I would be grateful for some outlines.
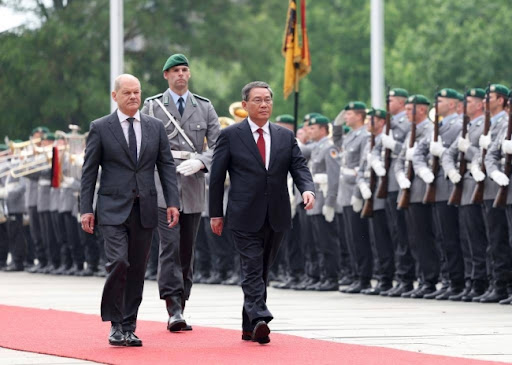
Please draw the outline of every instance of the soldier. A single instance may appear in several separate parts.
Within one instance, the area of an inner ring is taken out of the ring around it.
[[[438,253],[435,247],[435,239],[433,234],[431,205],[422,203],[426,188],[424,180],[418,177],[409,180],[406,174],[412,162],[416,146],[423,139],[431,136],[432,124],[428,117],[428,108],[430,101],[424,96],[419,94],[411,96],[407,99],[406,108],[407,117],[410,122],[415,124],[415,137],[413,141],[413,147],[409,147],[412,135],[412,128],[405,138],[405,142],[394,167],[395,176],[400,189],[399,202],[405,190],[410,189],[410,203],[405,212],[405,220],[407,225],[408,239],[411,251],[418,265],[421,283],[417,288],[401,294],[401,297],[421,298],[425,295],[436,291],[436,286],[439,274],[439,260]]]
[[[407,134],[410,130],[410,124],[405,111],[405,104],[409,95],[406,89],[399,88],[395,88],[389,91],[389,111],[391,115],[391,129],[389,134],[382,133],[380,138],[376,139],[375,146],[372,152],[371,166],[378,176],[383,176],[387,175],[388,181],[385,209],[387,219],[388,227],[394,247],[396,272],[395,272],[398,282],[397,286],[389,290],[379,292],[383,296],[399,297],[404,293],[412,290],[415,277],[415,262],[410,250],[404,212],[405,211],[397,209],[397,201],[399,188],[394,171],[398,156],[403,147],[404,142]],[[386,149],[390,150],[390,162],[388,171],[385,170],[385,163],[383,157]]]
[[[356,187],[356,180],[361,158],[370,135],[364,125],[366,114],[366,105],[359,101],[354,101],[347,104],[344,109],[345,113],[343,117],[347,126],[353,129],[343,138],[341,157],[341,169],[338,195],[341,199],[346,240],[354,268],[356,280],[348,287],[339,291],[346,293],[359,293],[363,290],[371,287],[370,281],[373,274],[373,258],[369,236],[367,219],[360,218],[360,212],[362,208],[362,202],[354,195]]]
[[[444,88],[436,95],[438,106],[438,112],[442,119],[439,123],[439,133],[438,140],[434,141],[433,134],[420,141],[415,151],[413,162],[414,168],[420,178],[427,184],[435,184],[435,201],[433,205],[434,229],[437,245],[442,257],[445,257],[444,268],[449,285],[444,285],[439,290],[423,295],[425,299],[447,300],[451,296],[460,294],[464,288],[464,266],[459,233],[458,208],[447,204],[451,191],[451,182],[445,178],[446,174],[441,162],[442,153],[456,140],[462,129],[462,122],[457,112],[457,107],[460,97],[458,92],[450,88]],[[435,176],[428,164],[436,157],[440,160],[439,167]]]
[[[169,330],[191,329],[183,319],[182,312],[189,297],[193,281],[193,260],[194,244],[197,234],[201,213],[204,207],[205,191],[204,173],[209,170],[216,141],[220,132],[218,117],[210,101],[204,97],[191,93],[188,88],[188,81],[191,76],[188,59],[183,54],[173,54],[166,61],[163,68],[163,77],[167,80],[169,88],[162,93],[146,99],[142,112],[162,120],[168,133],[171,150],[177,166],[181,210],[179,224],[171,229],[167,227],[163,196],[159,184],[160,179],[156,178],[159,200],[159,213],[161,218],[159,226],[160,244],[158,279],[160,298],[165,300],[170,319],[168,325]],[[209,149],[204,151],[204,141],[206,137]]]
[[[484,124],[483,107],[483,101],[486,92],[480,88],[473,88],[466,91],[467,114],[469,121],[467,135],[459,137],[443,154],[442,163],[449,180],[455,185],[462,183],[462,194],[459,209],[459,227],[461,243],[461,248],[463,249],[465,272],[464,276],[469,284],[460,294],[451,296],[447,299],[454,301],[464,301],[469,302],[475,297],[483,294],[488,286],[486,260],[486,251],[488,243],[485,228],[482,205],[473,203],[472,196],[476,186],[476,182],[468,167],[463,177],[457,167],[457,161],[461,163],[460,159],[463,153],[464,158],[469,167],[474,158],[479,152],[478,140],[483,131]]]
[[[9,247],[7,216],[4,205],[5,205],[5,200],[7,196],[5,184],[6,182],[6,177],[0,177],[0,270],[6,268],[7,262]],[[5,161],[0,164],[0,171],[5,171],[10,169],[10,161]],[[8,151],[8,146],[4,144],[0,144],[0,151]]]

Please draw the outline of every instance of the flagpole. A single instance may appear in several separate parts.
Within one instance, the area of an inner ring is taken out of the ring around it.
[[[297,131],[298,117],[299,97],[299,64],[295,63],[294,65],[295,69],[295,93],[294,98],[295,96],[294,105],[294,133],[295,135]]]

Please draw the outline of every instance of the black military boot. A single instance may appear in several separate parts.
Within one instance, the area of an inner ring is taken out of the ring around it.
[[[502,281],[501,281],[496,280],[493,286],[493,289],[489,294],[485,296],[480,299],[480,303],[497,303],[502,300],[507,298],[508,294],[506,286]]]
[[[472,281],[470,280],[466,280],[465,282],[465,286],[463,290],[460,293],[449,296],[448,299],[451,301],[461,301],[464,296],[468,295],[471,290],[472,286]]]
[[[379,295],[381,292],[388,291],[392,288],[392,282],[389,280],[382,280],[373,288],[369,287],[371,288],[364,289],[360,292],[363,294],[368,295]]]
[[[461,298],[462,301],[466,302],[470,302],[474,299],[472,298],[481,297],[485,293],[488,286],[488,282],[481,280],[474,280],[472,283],[471,290],[465,295]]]
[[[435,297],[436,300],[447,300],[451,297],[460,295],[463,291],[464,290],[464,286],[462,282],[458,283],[454,282],[453,281],[445,292]]]
[[[187,325],[185,319],[183,318],[182,311],[181,298],[176,296],[174,297],[169,297],[165,299],[167,311],[169,315],[169,318],[167,328],[170,332],[177,332],[183,329]]]

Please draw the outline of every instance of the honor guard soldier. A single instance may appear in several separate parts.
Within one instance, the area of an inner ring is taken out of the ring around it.
[[[486,251],[488,243],[484,221],[482,205],[472,202],[472,196],[476,187],[476,183],[470,167],[479,151],[478,141],[483,132],[484,124],[484,106],[485,90],[478,88],[471,88],[466,93],[466,113],[468,122],[467,129],[467,135],[459,137],[444,153],[442,159],[442,165],[455,190],[457,184],[462,184],[460,188],[462,190],[459,208],[459,228],[462,252],[464,256],[466,287],[461,293],[447,298],[453,301],[461,301],[469,302],[475,297],[483,294],[488,286],[486,255]],[[460,164],[465,161],[466,166],[464,176],[460,175],[462,171]],[[459,160],[464,156],[464,161]]]
[[[462,127],[462,120],[457,112],[460,96],[458,92],[450,88],[443,88],[436,94],[438,113],[442,118],[439,122],[439,135],[437,141],[434,140],[434,134],[420,141],[415,151],[413,162],[414,168],[420,178],[427,184],[435,184],[435,196],[432,202],[433,206],[434,230],[439,251],[444,260],[441,261],[441,275],[447,279],[446,285],[435,291],[424,296],[425,299],[447,300],[451,296],[460,294],[464,288],[464,265],[459,233],[458,207],[447,205],[452,189],[452,184],[446,177],[446,171],[443,167],[441,158],[444,152],[460,135]],[[437,171],[433,171],[433,161],[437,157],[439,165]]]
[[[186,329],[190,330],[182,316],[182,312],[189,297],[193,281],[193,258],[194,246],[205,198],[205,184],[204,173],[209,170],[216,141],[220,132],[220,127],[217,114],[209,100],[189,91],[188,82],[191,75],[188,59],[182,54],[172,54],[163,65],[163,76],[168,82],[168,89],[162,93],[146,99],[142,112],[162,120],[168,135],[173,157],[177,165],[179,194],[181,207],[179,224],[171,229],[167,227],[165,204],[157,177],[157,181],[160,221],[159,227],[160,243],[158,278],[160,298],[165,300],[169,317],[168,329],[172,331]],[[209,150],[204,149],[204,138],[206,138]]]
[[[348,287],[340,290],[345,293],[359,293],[363,290],[371,287],[370,281],[373,274],[373,258],[368,229],[368,220],[361,218],[360,214],[362,207],[361,200],[354,195],[356,188],[356,180],[362,156],[370,135],[364,125],[366,114],[366,105],[359,101],[354,101],[347,104],[344,109],[345,113],[343,117],[347,126],[353,128],[344,138],[342,143],[340,177],[338,194],[341,198],[341,203],[343,207],[343,216],[346,240],[355,271],[355,281]]]
[[[7,176],[1,176],[0,179],[0,270],[5,268],[7,265],[7,261],[9,249],[9,243],[7,223],[7,215],[5,211],[5,201],[7,196],[6,185]],[[10,170],[10,162],[6,160],[0,163],[0,171]],[[8,151],[8,146],[4,144],[0,144],[0,151]]]
[[[418,264],[421,285],[411,291],[402,293],[401,297],[421,298],[425,295],[436,291],[439,274],[439,257],[435,245],[435,238],[433,233],[431,204],[423,204],[426,187],[424,180],[409,173],[412,169],[413,158],[416,146],[422,139],[431,137],[433,127],[431,122],[428,118],[428,108],[431,102],[424,96],[419,94],[411,96],[407,99],[406,108],[407,117],[411,124],[411,130],[407,135],[405,141],[394,168],[395,176],[401,190],[398,199],[400,209],[405,209],[405,218],[411,251]],[[404,198],[409,194],[410,200]]]

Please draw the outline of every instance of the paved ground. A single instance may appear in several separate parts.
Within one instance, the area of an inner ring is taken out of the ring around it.
[[[380,346],[426,353],[508,362],[512,362],[512,307],[495,304],[458,303],[342,294],[338,292],[303,292],[269,288],[268,304],[276,319],[270,325],[272,331],[325,340],[373,346]],[[92,277],[87,278],[54,276],[36,274],[0,272],[0,304],[74,311],[98,315],[101,292],[104,279]],[[240,330],[241,318],[242,293],[240,288],[216,285],[195,285],[186,312],[187,320],[193,325],[221,327]],[[4,365],[41,364],[93,364],[83,361],[9,350],[0,348],[0,363]],[[156,282],[148,281],[145,286],[144,297],[140,310],[139,319],[161,321],[165,331],[166,313],[163,302],[159,300]]]

